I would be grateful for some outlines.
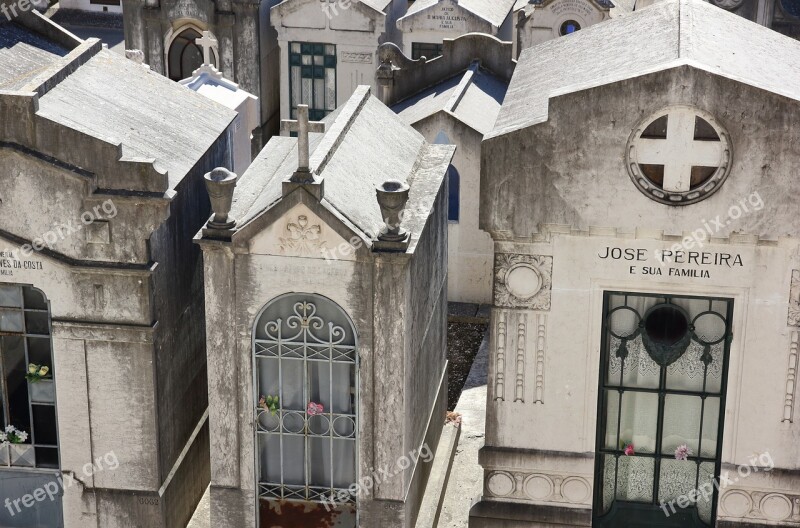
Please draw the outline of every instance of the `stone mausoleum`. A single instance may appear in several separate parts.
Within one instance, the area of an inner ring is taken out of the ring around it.
[[[21,432],[0,447],[0,526],[63,528],[184,528],[209,480],[206,365],[201,254],[191,240],[210,212],[202,176],[216,166],[231,166],[229,137],[236,113],[104,48],[96,38],[81,42],[34,10],[0,26],[0,265],[0,426]]]
[[[471,511],[470,527],[693,527],[800,526],[800,415],[797,380],[800,319],[800,231],[794,198],[798,190],[800,99],[800,45],[772,31],[699,0],[669,0],[523,52],[496,123],[483,144],[480,225],[494,240],[495,264],[485,447],[479,455],[485,474],[483,498]]]
[[[298,121],[284,121],[283,129],[298,137],[274,137],[241,177],[220,169],[206,175],[214,215],[196,238],[204,255],[211,447],[210,526],[222,528],[301,526],[413,528],[444,421],[446,408],[447,199],[446,176],[455,147],[431,144],[362,86],[342,107],[321,122],[308,121],[308,107],[298,107]]]

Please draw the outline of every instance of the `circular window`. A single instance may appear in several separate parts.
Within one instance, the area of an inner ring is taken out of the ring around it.
[[[662,305],[652,310],[648,315],[645,321],[645,330],[652,341],[659,344],[669,346],[673,345],[678,342],[685,336],[688,331],[689,325],[688,320],[682,311],[671,305]]]
[[[573,20],[568,20],[564,21],[560,27],[560,35],[564,36],[572,33],[576,32],[582,28],[579,23]]]
[[[744,0],[711,0],[713,4],[724,9],[728,10],[732,10],[736,9],[741,6],[744,2]]]
[[[782,10],[788,15],[795,18],[800,18],[800,0],[781,0],[780,3]]]
[[[692,334],[688,314],[681,308],[672,304],[659,304],[650,308],[646,313],[643,319],[643,343],[650,356],[660,365],[668,366],[681,357],[687,348],[690,342]]]
[[[730,172],[732,151],[730,137],[710,114],[694,107],[684,106],[674,106],[662,110],[646,118],[635,128],[629,139],[626,155],[626,166],[635,185],[652,200],[671,205],[685,205],[697,202],[709,196],[719,188]]]

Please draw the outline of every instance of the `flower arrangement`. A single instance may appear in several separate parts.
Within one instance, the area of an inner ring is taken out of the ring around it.
[[[13,426],[14,425],[10,425],[5,428],[6,431],[0,432],[0,443],[4,444],[8,443],[13,444],[21,444],[26,442],[28,438],[28,433],[24,431],[18,429]]]
[[[258,404],[259,407],[266,411],[270,412],[270,414],[274,416],[277,412],[280,406],[280,401],[278,396],[274,396],[270,395],[267,396],[261,395]]]
[[[680,461],[684,461],[688,460],[688,457],[692,455],[692,451],[686,444],[682,444],[676,448],[675,453],[675,459]]]
[[[634,444],[629,442],[624,442],[624,440],[621,444],[623,451],[624,455],[627,456],[633,456],[635,455],[635,451]]]
[[[43,365],[39,365],[31,363],[28,367],[28,369],[25,375],[26,380],[32,383],[36,383],[48,376],[50,370],[49,367]]]
[[[320,403],[316,403],[312,401],[308,403],[307,412],[308,416],[314,416],[319,415],[324,413],[324,406]]]
[[[446,414],[446,424],[450,424],[458,426],[462,423],[462,416],[459,412],[447,411]]]

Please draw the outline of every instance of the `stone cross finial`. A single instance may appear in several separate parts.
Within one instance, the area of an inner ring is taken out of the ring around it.
[[[209,31],[202,31],[202,38],[195,39],[196,44],[202,47],[203,51],[203,65],[211,65],[211,52],[212,48],[218,44],[218,40],[212,36]]]
[[[298,167],[292,179],[305,181],[311,179],[309,144],[309,132],[321,133],[325,131],[325,124],[321,122],[309,122],[309,105],[298,105],[297,112],[298,120],[281,120],[281,132],[294,132],[298,134]]]

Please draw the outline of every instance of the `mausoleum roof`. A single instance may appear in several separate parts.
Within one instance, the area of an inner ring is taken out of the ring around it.
[[[37,116],[112,145],[120,145],[122,161],[150,163],[160,172],[168,171],[168,189],[174,189],[223,134],[236,116],[235,112],[152,71],[147,67],[101,47],[96,39],[82,41],[36,12],[27,12],[20,23],[0,23],[0,89],[27,95],[35,91],[38,99]]]
[[[376,196],[376,187],[391,179],[407,182],[411,188],[403,226],[411,232],[413,241],[423,230],[454,152],[454,146],[428,144],[422,135],[406,124],[387,107],[371,94],[369,87],[360,86],[345,105],[325,118],[326,133],[310,134],[311,170],[324,180],[323,205],[333,209],[345,223],[369,241],[382,228],[383,220]],[[282,200],[282,185],[298,167],[297,138],[273,137],[240,178],[235,192],[231,215],[237,219],[238,231]]]
[[[800,101],[800,43],[762,26],[700,0],[666,0],[652,6],[532,47],[523,51],[499,116],[489,137],[494,137],[546,121],[548,117],[548,100],[553,97],[684,65],[690,66]]]
[[[14,90],[19,89],[44,69],[68,54],[68,50],[49,40],[15,23],[0,23],[0,90]]]
[[[474,63],[468,70],[425,90],[418,94],[396,104],[392,108],[407,124],[412,125],[439,112],[445,112],[483,135],[491,131],[499,112],[508,87],[506,82]]]
[[[382,14],[386,14],[386,9],[393,0],[353,0],[351,4],[360,3]],[[286,7],[293,3],[307,2],[310,0],[283,0],[276,4],[271,8],[278,8],[278,6]]]
[[[169,187],[173,190],[224,132],[236,116],[235,112],[152,71],[107,49],[103,49],[40,98],[38,114],[49,119],[113,144],[122,143],[122,158],[153,159],[156,169],[169,172]]]
[[[457,4],[462,8],[485,20],[496,27],[500,27],[506,19],[513,8],[517,0],[458,0]],[[435,6],[441,0],[417,0],[400,20],[413,16],[422,11]]]

